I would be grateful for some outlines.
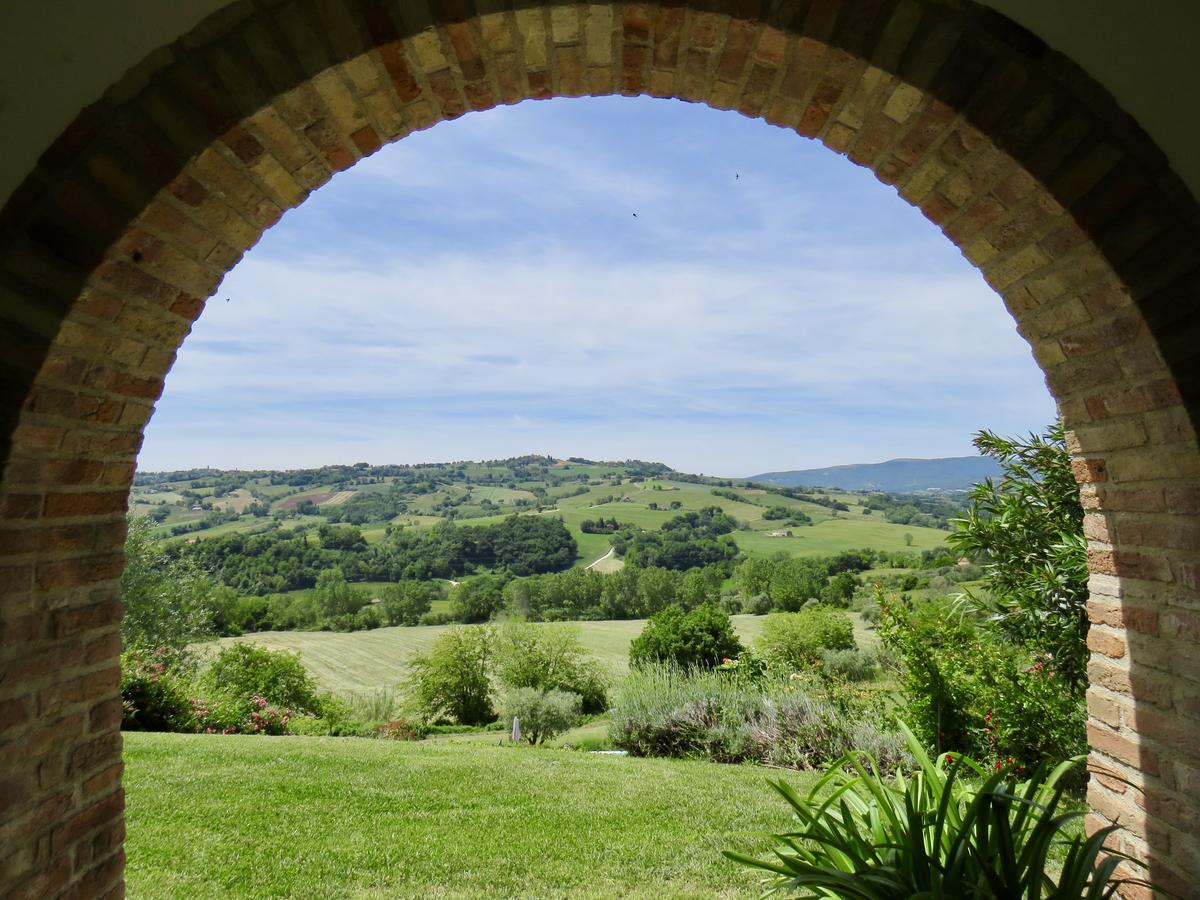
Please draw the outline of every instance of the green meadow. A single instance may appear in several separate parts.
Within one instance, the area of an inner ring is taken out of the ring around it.
[[[418,626],[414,627],[388,627],[350,633],[316,631],[260,632],[233,638],[224,638],[206,646],[210,649],[238,642],[252,643],[274,650],[287,650],[299,653],[301,661],[323,689],[343,696],[368,693],[394,688],[407,674],[411,657],[428,649],[449,626]],[[577,622],[583,647],[616,677],[627,672],[629,645],[647,624],[645,619]],[[763,617],[748,615],[731,616],[737,634],[744,644],[751,644],[761,634]],[[854,613],[849,613],[854,623],[856,642],[863,649],[878,645],[877,635]]]
[[[358,694],[393,688],[407,674],[410,657],[427,650],[442,633],[453,626],[418,626],[414,627],[387,627],[352,633],[291,631],[287,632],[260,632],[234,638],[224,638],[210,645],[218,647],[237,642],[253,643],[274,650],[298,651],[303,664],[323,689],[342,695]],[[577,623],[584,648],[616,675],[627,671],[629,645],[645,626],[645,619]],[[751,642],[761,631],[762,617],[743,615],[732,618],[743,642]]]

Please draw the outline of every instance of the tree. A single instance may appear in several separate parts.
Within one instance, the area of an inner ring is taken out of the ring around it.
[[[215,585],[193,560],[168,554],[163,545],[154,538],[152,522],[147,517],[129,517],[125,549],[125,564],[121,581],[121,595],[124,611],[121,626],[122,643],[125,649],[150,650],[165,647],[173,651],[182,651],[188,644],[211,636],[213,613],[209,597]]]
[[[381,593],[380,603],[387,625],[397,625],[414,626],[418,624],[421,616],[430,611],[433,600],[440,595],[437,587],[433,583],[409,580],[386,586]]]
[[[840,572],[830,578],[829,582],[822,590],[820,594],[821,602],[831,606],[840,607],[848,607],[853,596],[860,583],[858,578],[849,572]]]
[[[481,575],[461,584],[455,588],[451,596],[450,617],[456,621],[466,623],[481,623],[489,620],[504,607],[504,589],[507,579],[500,576]]]
[[[514,514],[488,529],[486,535],[497,568],[506,568],[519,576],[562,570],[572,566],[579,550],[574,538],[561,520],[535,516],[523,516]]]
[[[493,719],[494,713],[491,701],[491,685],[489,674],[494,636],[491,628],[484,626],[468,626],[450,628],[436,640],[427,654],[418,655],[410,661],[410,673],[407,684],[411,698],[419,713],[428,721],[435,722],[441,719],[451,719],[460,724],[469,725],[485,724]]]
[[[313,597],[320,612],[324,617],[352,616],[368,603],[369,599],[363,590],[350,587],[341,568],[335,566],[319,572],[313,593]]]
[[[494,654],[499,681],[506,689],[533,688],[542,692],[558,690],[580,696],[584,712],[595,713],[605,710],[607,679],[599,664],[589,656],[580,639],[580,628],[565,623],[539,625],[511,622],[499,627]]]
[[[712,605],[704,605],[688,612],[677,606],[671,606],[652,616],[643,631],[632,643],[630,649],[630,663],[635,667],[657,662],[671,664],[684,668],[714,668],[726,658],[738,658],[744,649],[735,633],[728,613]]]
[[[787,611],[795,611],[801,609],[809,600],[818,598],[826,585],[829,567],[820,560],[801,558],[795,558],[780,562],[776,565],[771,577],[769,594],[773,602],[774,608]]]
[[[1004,473],[999,483],[989,478],[972,489],[969,510],[946,541],[959,553],[983,557],[987,597],[969,597],[979,607],[989,612],[1006,633],[1048,655],[1055,669],[1078,691],[1086,685],[1087,645],[1087,551],[1082,529],[1083,514],[1061,423],[1055,423],[1042,436],[1030,434],[1029,439],[1003,438],[985,430],[976,435],[974,442],[979,451],[998,460]]]
[[[518,718],[522,737],[532,745],[536,745],[571,728],[580,715],[580,697],[575,693],[557,690],[545,691],[530,687],[512,689],[506,697],[505,714],[510,730],[513,718]]]

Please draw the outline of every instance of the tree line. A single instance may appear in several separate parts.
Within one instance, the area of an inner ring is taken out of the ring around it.
[[[507,570],[518,576],[561,570],[572,565],[578,553],[575,539],[558,518],[514,515],[492,525],[463,527],[450,522],[440,523],[425,531],[394,529],[378,544],[368,544],[357,527],[349,525],[323,525],[314,532],[306,528],[276,530],[253,534],[234,533],[203,539],[193,544],[172,545],[169,552],[193,561],[221,583],[243,594],[262,595],[315,587],[321,571],[338,567],[349,581],[423,581],[452,578],[484,570]]]

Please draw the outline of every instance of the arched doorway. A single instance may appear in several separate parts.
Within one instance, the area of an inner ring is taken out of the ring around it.
[[[7,852],[0,883],[18,893],[102,895],[121,880],[121,815],[117,628],[124,510],[140,436],[179,344],[224,274],[280,215],[355,161],[407,133],[473,110],[530,98],[618,93],[674,97],[739,111],[809,136],[875,172],[944,231],[1000,294],[1034,351],[1071,433],[1091,544],[1093,642],[1090,737],[1096,764],[1120,775],[1092,780],[1093,821],[1119,821],[1123,849],[1150,860],[1152,877],[1167,883],[1196,867],[1197,723],[1200,464],[1193,419],[1200,383],[1196,360],[1197,208],[1155,149],[1088,78],[1013,24],[970,4],[860,0],[755,6],[633,4],[397,7],[370,0],[232,6],[133,72],[59,138],[0,213],[0,331],[6,349],[0,406],[0,546],[3,779],[11,798],[0,826]]]

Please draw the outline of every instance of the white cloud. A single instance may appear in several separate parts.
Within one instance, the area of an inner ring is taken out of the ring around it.
[[[1054,414],[1040,377],[1000,300],[936,230],[865,173],[791,135],[702,108],[617,102],[591,107],[539,103],[466,118],[407,139],[346,173],[273,230],[229,277],[184,346],[149,434],[141,462],[148,467],[218,464],[298,465],[349,459],[416,461],[550,450],[565,455],[658,457],[685,468],[724,473],[969,451],[969,432],[980,427],[1036,429]]]

